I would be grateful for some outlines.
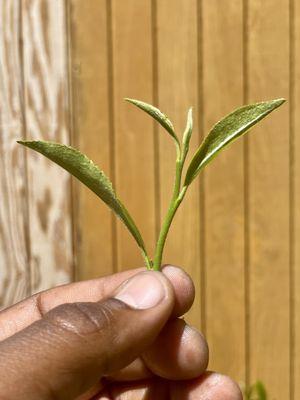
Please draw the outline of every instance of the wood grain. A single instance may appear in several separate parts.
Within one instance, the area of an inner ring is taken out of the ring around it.
[[[69,11],[70,15],[71,57],[72,91],[73,107],[74,145],[87,155],[104,170],[107,175],[111,177],[110,152],[110,133],[109,110],[108,52],[106,2],[105,0],[99,1],[71,0]],[[93,278],[100,275],[112,273],[114,269],[113,240],[113,216],[107,207],[97,197],[81,184],[75,185],[74,200],[76,211],[75,217],[76,251],[78,262],[77,279],[84,279]]]
[[[198,94],[198,64],[197,39],[198,29],[197,20],[198,12],[196,0],[181,1],[177,0],[163,0],[156,3],[157,42],[157,51],[158,65],[157,69],[158,83],[158,104],[160,109],[167,114],[174,124],[179,136],[185,128],[187,111],[190,106],[194,106],[195,124],[190,151],[192,155],[199,143],[199,136],[198,115],[199,111]],[[167,240],[164,256],[164,262],[182,266],[193,278],[196,288],[196,297],[194,305],[186,318],[199,328],[201,324],[201,295],[200,290],[201,284],[200,280],[201,274],[200,251],[200,227],[199,180],[189,190],[185,200],[177,212]],[[171,138],[164,130],[160,129],[159,134],[160,190],[160,207],[163,219],[170,201],[173,185],[176,155],[175,148]]]
[[[249,283],[250,303],[250,365],[250,381],[261,379],[265,384],[271,399],[290,399],[290,384],[289,369],[290,363],[289,344],[290,340],[289,297],[289,116],[288,107],[285,105],[259,126],[249,138],[249,255],[250,279]],[[275,2],[252,0],[248,6],[248,97],[249,102],[272,98],[289,97],[289,6],[288,1]]]
[[[68,76],[66,22],[65,4],[63,0],[52,1],[24,0],[22,4],[22,17],[23,37],[26,134],[28,139],[42,139],[69,144],[68,87]],[[68,282],[72,275],[73,262],[72,257],[72,249],[70,201],[70,176],[57,166],[34,152],[29,152],[28,157],[28,193],[30,228],[30,253],[31,285],[34,292],[62,283]]]
[[[245,142],[236,143],[216,159],[192,186],[183,205],[176,216],[166,246],[164,262],[182,265],[194,279],[197,294],[194,306],[186,319],[205,330],[211,349],[211,367],[229,375],[242,382],[260,379],[265,383],[270,399],[297,399],[300,395],[300,272],[300,161],[299,117],[300,97],[300,6],[296,0],[267,1],[257,0],[232,1],[162,0],[143,1],[135,0],[4,0],[0,5],[0,307],[14,303],[28,294],[72,279],[75,261],[73,256],[72,231],[77,259],[76,278],[86,279],[141,265],[142,259],[135,243],[123,226],[97,198],[81,185],[74,184],[71,198],[69,175],[41,156],[17,146],[14,141],[22,137],[72,143],[90,156],[112,179],[120,196],[137,222],[152,256],[159,227],[169,202],[174,176],[175,150],[171,138],[146,115],[123,101],[123,97],[133,97],[158,105],[173,121],[179,135],[185,127],[187,107],[194,106],[195,125],[191,154],[216,120],[243,103],[284,96],[290,99],[290,110],[286,104],[256,128]]]
[[[290,81],[290,87],[291,91],[290,96],[291,134],[290,142],[291,172],[291,185],[290,200],[291,208],[290,212],[291,234],[291,285],[292,291],[291,304],[292,308],[291,317],[291,345],[290,354],[292,358],[290,371],[291,375],[291,400],[295,400],[300,398],[300,304],[300,294],[299,290],[300,284],[300,272],[299,268],[300,262],[300,164],[300,138],[299,134],[300,128],[300,119],[299,115],[300,105],[300,53],[299,49],[300,41],[300,4],[296,1],[292,1],[290,11],[291,36],[290,37],[291,42],[290,69],[291,74]]]
[[[151,3],[134,0],[127,0],[126,2],[114,1],[108,2],[111,6],[111,34],[113,70],[112,74],[114,127],[113,131],[114,139],[114,163],[115,181],[117,192],[123,202],[129,210],[141,231],[149,253],[153,254],[155,239],[155,208],[154,153],[153,122],[147,115],[133,106],[124,102],[124,97],[136,98],[151,103],[153,86],[152,79]],[[119,270],[142,265],[143,262],[136,244],[119,220],[117,226],[116,248],[117,252],[117,264]]]
[[[244,296],[244,193],[243,142],[238,142],[218,156],[208,167],[205,173],[205,227],[206,305],[206,317],[207,337],[211,348],[210,357],[210,368],[228,374],[238,381],[245,382],[245,319]],[[241,2],[229,0],[221,2],[215,0],[208,2],[203,2],[202,18],[203,22],[203,70],[204,130],[206,135],[218,120],[239,106],[243,104],[243,11]]]
[[[30,286],[28,256],[26,234],[28,227],[27,216],[25,158],[23,149],[16,142],[22,135],[23,125],[22,107],[23,90],[22,83],[22,55],[20,45],[20,2],[16,0],[9,0],[0,4],[0,196],[1,200],[0,205],[0,308],[7,306],[25,297],[30,291]]]

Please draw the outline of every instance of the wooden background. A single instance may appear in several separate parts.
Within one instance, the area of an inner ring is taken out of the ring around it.
[[[210,368],[229,374],[240,382],[252,382],[259,378],[266,384],[271,400],[300,399],[300,393],[300,249],[300,3],[294,0],[2,0],[0,4],[0,296],[2,308],[34,292],[75,279],[86,279],[141,265],[142,261],[135,244],[124,228],[95,196],[69,178],[61,169],[33,152],[26,151],[14,142],[21,137],[44,139],[73,144],[89,155],[112,179],[120,196],[134,216],[151,251],[170,197],[174,165],[174,149],[169,137],[144,114],[123,101],[124,97],[138,98],[157,105],[171,117],[179,133],[184,128],[187,108],[193,104],[196,118],[192,150],[196,148],[203,136],[218,119],[242,104],[284,96],[289,101],[248,136],[235,144],[216,159],[194,184],[177,216],[167,243],[164,261],[183,266],[193,277],[197,292],[194,307],[186,318],[206,333],[211,349]]]

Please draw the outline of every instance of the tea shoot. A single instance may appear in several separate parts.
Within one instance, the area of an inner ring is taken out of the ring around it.
[[[247,132],[256,124],[281,105],[285,100],[279,99],[248,105],[238,108],[215,124],[194,154],[183,178],[183,170],[189,151],[189,145],[193,129],[192,107],[188,110],[186,127],[180,140],[170,119],[157,108],[144,102],[132,99],[125,99],[151,116],[165,129],[175,143],[176,155],[174,185],[173,192],[168,209],[159,234],[153,259],[149,256],[141,234],[136,224],[127,209],[118,197],[109,179],[100,168],[91,161],[88,157],[72,147],[52,142],[40,141],[19,141],[17,142],[42,154],[69,172],[97,195],[123,222],[135,240],[140,250],[147,269],[160,270],[163,258],[163,252],[169,230],[177,210],[183,200],[190,185],[198,175],[224,148]]]

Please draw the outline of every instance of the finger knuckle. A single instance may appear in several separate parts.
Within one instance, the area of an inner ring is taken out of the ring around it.
[[[83,302],[62,304],[49,312],[44,316],[45,320],[57,329],[66,331],[71,334],[75,334],[78,336],[83,336],[102,333],[104,331],[109,331],[113,335],[113,327],[117,318],[116,314],[120,306],[111,299],[101,303],[93,303]]]

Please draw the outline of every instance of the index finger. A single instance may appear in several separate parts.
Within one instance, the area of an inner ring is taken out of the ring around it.
[[[144,268],[137,268],[96,279],[73,283],[60,286],[38,293],[0,312],[0,340],[3,340],[25,328],[42,317],[47,312],[57,306],[65,303],[84,302],[96,302],[108,297],[122,283],[134,275],[144,270]],[[192,281],[186,273],[180,268],[172,266],[167,266],[163,268],[163,272],[169,279],[174,287],[175,297],[175,307],[173,313],[175,315],[181,315],[189,309],[194,299],[194,289]]]

